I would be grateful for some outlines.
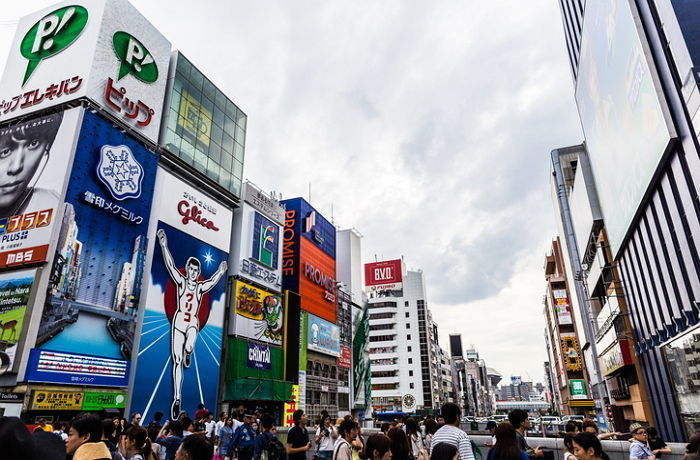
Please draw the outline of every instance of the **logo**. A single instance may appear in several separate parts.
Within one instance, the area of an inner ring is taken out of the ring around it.
[[[248,343],[248,352],[247,367],[262,370],[271,370],[271,351],[269,346],[257,344]]]
[[[252,258],[271,268],[276,269],[278,264],[279,229],[272,221],[266,218],[259,213],[255,213],[254,221],[253,248]]]
[[[202,211],[197,205],[191,206],[187,200],[181,200],[178,204],[178,213],[183,216],[182,223],[186,225],[191,221],[193,221],[206,228],[215,231],[219,231],[219,228],[214,223],[214,222],[202,216]]]
[[[414,407],[416,402],[414,396],[410,394],[407,394],[403,396],[402,401],[404,407],[408,409],[410,409]]]
[[[158,69],[153,57],[144,45],[137,39],[131,35],[122,31],[118,31],[113,36],[113,44],[114,50],[121,63],[117,80],[118,81],[130,73],[140,80],[146,83],[152,83],[156,81],[158,77]]]
[[[20,45],[20,53],[29,61],[23,78],[22,87],[26,83],[41,61],[58,53],[72,44],[79,36],[86,26],[88,19],[88,11],[82,6],[73,5],[60,8],[50,13],[37,22],[25,35]]]
[[[100,150],[100,156],[97,168],[97,175],[107,188],[116,200],[123,200],[129,198],[138,198],[141,193],[141,185],[144,174],[143,168],[139,162],[135,159],[131,150],[125,145],[116,146],[104,145]]]

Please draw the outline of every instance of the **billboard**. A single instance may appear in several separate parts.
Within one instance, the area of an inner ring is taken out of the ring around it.
[[[582,368],[582,362],[578,340],[576,338],[573,334],[561,334],[561,343],[563,356],[566,370],[569,371],[580,371]]]
[[[671,139],[676,136],[660,86],[644,39],[638,28],[638,14],[632,0],[601,0],[586,4],[576,96],[579,111],[609,240],[614,256],[619,250],[627,230],[648,187],[661,158],[667,150]]]
[[[145,262],[148,222],[155,180],[157,157],[141,145],[96,115],[86,111],[84,117],[63,206],[63,215],[48,287],[48,293],[40,323],[36,346],[42,350],[77,356],[86,352],[95,357],[123,360],[128,368],[131,357]],[[45,378],[58,378],[44,381],[65,382],[65,376],[46,373]],[[80,378],[87,377],[81,371]]]
[[[146,284],[145,310],[139,348],[134,387],[131,396],[131,410],[141,412],[145,418],[159,410],[175,420],[181,410],[192,412],[200,402],[209,407],[216,406],[225,307],[226,275],[232,216],[232,211],[194,187],[162,169],[158,169],[155,199],[151,219],[151,233],[155,242],[149,280]]]
[[[567,294],[566,289],[553,289],[552,292],[554,299],[554,305],[558,320],[560,325],[569,325],[573,324],[571,313],[571,309],[568,298]]]
[[[68,168],[72,160],[83,110],[77,108],[32,119],[0,129],[0,225],[0,268],[46,262],[51,237],[60,205],[60,198],[63,194]]]
[[[229,337],[227,340],[227,355],[225,377],[228,381],[240,379],[276,380],[281,381],[284,377],[284,353],[282,349],[262,344],[250,342],[245,340]]]
[[[35,349],[30,350],[25,380],[32,382],[47,382],[83,385],[119,387],[127,387],[130,369],[128,360],[101,357],[76,353],[64,353],[47,350]],[[91,331],[86,331],[89,335]]]
[[[233,299],[232,318],[230,322],[230,333],[234,335],[280,346],[283,342],[284,308],[281,297],[241,281],[235,281],[235,298]]]
[[[158,139],[170,54],[171,44],[126,0],[82,0],[77,2],[65,1],[26,16],[20,20],[0,85],[0,121],[16,117],[82,97],[88,97],[134,129],[154,141]]]
[[[340,348],[340,354],[338,362],[338,366],[344,368],[348,369],[352,367],[352,353],[351,348],[347,346],[341,345]]]
[[[403,263],[401,259],[385,261],[365,264],[365,284],[370,298],[387,297],[399,297],[403,295],[403,286],[402,282],[403,270]]]
[[[297,403],[299,399],[299,385],[292,385],[292,393],[291,397],[292,401],[284,403],[283,412],[283,421],[282,426],[290,427],[294,426],[294,422],[293,415],[297,408]]]
[[[26,309],[36,272],[34,269],[0,273],[0,343],[4,343],[5,349],[0,351],[0,374],[13,367],[18,343],[22,337],[22,331]]]
[[[586,384],[585,380],[579,379],[570,379],[569,382],[569,386],[571,398],[575,400],[580,399],[588,399]]]
[[[330,355],[337,357],[341,355],[339,327],[334,324],[313,315],[309,314],[307,328],[307,349]]]
[[[301,239],[300,244],[301,248],[299,260],[300,268],[298,291],[301,297],[301,309],[332,322],[336,321],[337,312],[336,297],[335,261],[317,247],[305,239]]]

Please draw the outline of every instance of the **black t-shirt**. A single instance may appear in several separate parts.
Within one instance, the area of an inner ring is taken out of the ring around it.
[[[667,446],[665,442],[660,438],[655,438],[657,439],[649,439],[648,442],[649,446],[652,451],[654,450],[661,449]],[[662,457],[663,453],[660,453],[656,455],[657,459]]]
[[[308,432],[306,428],[301,428],[295,425],[289,430],[287,438],[287,444],[290,444],[292,448],[297,448],[306,446],[309,443]],[[288,455],[288,460],[305,460],[306,456],[306,452],[301,452],[297,453]]]

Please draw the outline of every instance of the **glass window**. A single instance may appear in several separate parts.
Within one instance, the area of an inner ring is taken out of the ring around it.
[[[213,115],[213,119],[214,123],[218,125],[220,127],[224,127],[225,125],[225,118],[226,118],[223,110],[217,105],[214,106]]]
[[[411,382],[409,385],[410,390],[411,389],[414,389],[414,383]]]
[[[208,79],[204,78],[202,86],[202,89],[204,96],[212,101],[212,108],[213,106],[213,101],[215,101],[217,91],[215,87]]]
[[[238,143],[242,145],[245,145],[245,130],[239,126],[237,126],[236,129],[235,138]]]
[[[242,178],[243,172],[243,164],[238,161],[234,160],[233,166],[233,170],[232,172],[234,177],[238,178]]]
[[[232,137],[232,139],[235,134],[235,132],[236,126],[234,121],[233,118],[227,115],[224,120],[224,124],[222,127],[225,133]]]
[[[222,150],[220,163],[223,170],[227,172],[231,172],[233,167],[233,162],[234,160],[232,155]]]
[[[220,174],[219,184],[227,190],[229,190],[231,186],[231,182],[232,178],[231,173],[227,171],[222,167]]]
[[[193,145],[189,142],[183,138],[181,145],[180,156],[186,163],[190,165],[194,165],[195,149]]]
[[[200,171],[204,173],[206,173],[206,171],[207,157],[205,153],[198,149],[195,149],[194,156],[194,166]]]
[[[244,153],[244,149],[242,145],[237,142],[234,142],[234,147],[233,151],[234,157],[238,160],[242,162],[243,160]]]
[[[191,71],[191,65],[182,55],[178,55],[176,67],[176,73],[180,75],[182,79],[188,79]]]
[[[235,142],[231,136],[225,131],[224,132],[223,137],[223,141],[221,145],[223,149],[227,152],[231,154],[234,154],[234,144]]]
[[[212,125],[211,135],[210,136],[211,140],[220,146],[222,144],[223,136],[223,131],[221,127],[215,121]]]
[[[230,185],[228,189],[230,192],[236,196],[240,196],[242,180],[239,178],[232,178],[231,181]]]
[[[194,89],[198,90],[199,94],[199,98],[201,98],[201,90],[204,80],[204,76],[197,70],[193,68],[189,76],[189,80],[193,88]]]
[[[684,430],[688,438],[696,432],[700,427],[698,416],[700,412],[700,372],[698,368],[700,364],[700,328],[696,328],[672,341],[663,348],[675,398],[677,402]]]
[[[201,101],[202,102],[202,106],[208,111],[210,117],[213,116],[214,108],[214,104],[213,99],[207,98],[209,97],[204,96]]]
[[[237,125],[241,127],[244,131],[246,129],[247,125],[247,117],[242,111],[238,110],[237,112],[236,121]]]
[[[207,176],[218,183],[219,179],[219,175],[220,167],[216,162],[210,159],[207,164],[207,170],[206,172]]]

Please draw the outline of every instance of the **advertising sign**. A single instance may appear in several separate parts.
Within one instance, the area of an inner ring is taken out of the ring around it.
[[[231,322],[231,333],[237,336],[248,338],[280,346],[283,342],[284,309],[281,297],[273,294],[249,284],[237,280],[235,285],[234,316]]]
[[[291,427],[294,426],[293,414],[297,409],[297,403],[299,399],[299,385],[292,385],[292,402],[285,402],[283,409],[284,419],[283,426]]]
[[[342,345],[340,347],[340,356],[338,360],[338,366],[344,368],[348,369],[352,367],[352,355],[350,347]]]
[[[157,141],[165,91],[171,45],[127,0],[82,0],[78,2],[66,1],[21,18],[0,85],[0,120],[8,119],[86,96],[152,140]]]
[[[93,356],[127,361],[131,359],[146,254],[148,222],[155,180],[157,156],[98,116],[85,111],[74,162],[65,197],[64,212],[49,283],[49,291],[42,316],[36,343],[38,348],[64,354],[82,355],[87,351]],[[57,376],[59,382],[65,382],[64,376]]]
[[[588,399],[586,384],[585,380],[577,379],[573,379],[569,381],[571,399]]]
[[[131,410],[141,412],[146,419],[148,414],[161,411],[176,420],[181,410],[189,410],[201,402],[210,408],[216,404],[222,342],[228,250],[231,233],[232,212],[220,203],[163,169],[159,169],[155,202],[151,219],[155,245],[146,296],[144,321],[141,335],[134,389],[131,398]]]
[[[298,292],[301,297],[301,305],[302,309],[313,314],[332,322],[336,322],[337,310],[336,299],[335,260],[331,258],[312,243],[305,239],[301,239],[300,244],[301,249],[299,258],[300,268],[298,287]]]
[[[31,288],[35,277],[36,269],[0,273],[0,344],[4,344],[4,350],[0,352],[0,375],[4,370],[11,369],[14,363],[17,349],[17,345],[21,338],[21,334],[25,316],[26,308],[29,299]]]
[[[274,195],[270,196],[258,189],[249,182],[244,184],[243,196],[244,200],[264,214],[269,217],[275,222],[281,226],[284,226],[285,222],[285,209],[275,197]]]
[[[44,262],[46,258],[69,166],[72,160],[82,113],[78,108],[36,118],[0,129],[0,177],[4,178],[0,184],[0,268]]]
[[[313,315],[308,315],[308,335],[307,346],[309,350],[313,350],[322,353],[338,357],[341,353],[340,348],[340,343],[339,330],[338,326]]]
[[[575,336],[566,336],[562,334],[561,338],[562,348],[566,370],[571,371],[580,371],[582,368],[582,362],[580,354],[580,348],[577,340]]]
[[[569,325],[573,324],[571,313],[571,309],[568,298],[567,293],[565,289],[553,289],[554,304],[555,310],[557,314],[558,321],[560,325]]]
[[[629,349],[629,345],[627,339],[622,339],[609,349],[602,353],[599,357],[601,367],[601,371],[604,376],[609,375],[627,365],[632,365],[633,363],[632,357]]]
[[[120,359],[105,358],[74,353],[63,353],[46,350],[31,349],[25,377],[26,381],[61,383],[80,385],[86,385],[120,387],[128,387],[129,371],[129,361]]]
[[[586,4],[586,18],[583,29],[576,98],[610,244],[615,256],[662,156],[668,147],[671,139],[676,137],[654,67],[650,62],[648,46],[638,28],[636,7],[631,0],[600,0]]]
[[[365,264],[365,284],[370,298],[391,297],[399,297],[403,295],[403,286],[402,282],[403,268],[403,263],[400,259]]]
[[[84,392],[55,391],[51,390],[33,390],[30,410],[68,410],[77,411],[81,410],[84,396]]]
[[[248,349],[247,366],[252,369],[267,370],[271,370],[271,353],[270,346],[253,343],[248,343]]]
[[[97,411],[108,408],[115,409],[122,409],[125,407],[126,395],[125,393],[116,393],[94,392],[85,392],[83,400],[82,410],[87,411]]]

